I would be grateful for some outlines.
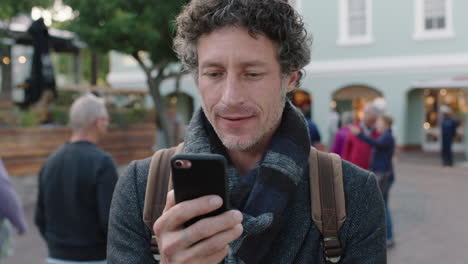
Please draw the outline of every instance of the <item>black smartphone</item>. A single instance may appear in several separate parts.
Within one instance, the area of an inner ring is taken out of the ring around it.
[[[185,226],[188,226],[203,218],[218,215],[229,210],[229,201],[227,191],[226,159],[222,155],[214,154],[179,154],[171,158],[172,179],[176,203],[178,203],[208,195],[219,195],[223,200],[223,205],[218,209],[210,213],[196,217],[185,223]]]

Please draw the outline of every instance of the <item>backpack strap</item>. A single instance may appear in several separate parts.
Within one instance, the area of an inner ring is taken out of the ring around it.
[[[346,219],[345,202],[343,184],[341,159],[338,155],[321,152],[312,147],[309,158],[309,170],[312,212],[312,219],[318,228],[322,235],[322,241],[325,257],[328,263],[336,263],[340,260],[342,252],[341,246],[337,232],[341,227]],[[149,171],[144,204],[143,215],[143,220],[147,228],[153,233],[153,224],[162,214],[165,206],[167,193],[172,188],[170,166],[170,160],[174,154],[182,153],[183,147],[183,142],[176,147],[160,150],[155,153],[152,158]],[[157,244],[153,234],[151,241],[151,249],[153,253],[158,254]]]
[[[171,188],[172,184],[170,180],[171,176],[170,164],[170,160],[175,154],[182,153],[183,147],[183,142],[176,147],[158,150],[153,156],[151,160],[146,189],[143,213],[143,220],[146,227],[152,232],[151,247],[152,253],[158,253],[157,244],[153,232],[153,224],[162,214],[166,203],[167,193]]]
[[[324,255],[327,263],[339,263],[343,251],[339,240],[338,231],[341,227],[346,219],[345,203],[342,172],[342,163],[341,159],[338,155],[319,151],[312,147],[309,158],[309,172],[311,197],[312,219],[322,234],[322,245],[324,249]]]

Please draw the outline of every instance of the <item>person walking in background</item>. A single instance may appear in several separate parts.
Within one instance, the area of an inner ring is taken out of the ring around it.
[[[441,151],[442,162],[443,166],[453,166],[453,155],[452,148],[453,140],[456,135],[456,130],[460,122],[453,117],[453,113],[450,107],[443,105],[441,108],[442,118],[440,127],[441,127],[442,142]]]
[[[2,260],[12,252],[11,237],[11,225],[14,226],[19,234],[24,234],[27,230],[27,226],[23,209],[11,183],[7,172],[3,164],[3,162],[0,158],[0,229],[0,264]]]
[[[312,121],[311,112],[311,103],[312,102],[308,101],[306,102],[300,106],[298,106],[298,108],[302,113],[304,116],[306,120],[309,134],[310,138],[311,145],[320,150],[325,150],[325,146],[321,143],[321,136],[317,126],[313,120]]]
[[[349,112],[344,112],[341,117],[341,127],[336,134],[331,148],[331,152],[340,155],[342,158],[343,154],[343,151],[344,145],[348,136],[350,133],[350,127],[354,121],[352,112],[347,111]]]
[[[336,110],[335,108],[331,108],[329,113],[327,122],[328,136],[328,148],[331,149],[333,143],[337,133],[339,129],[340,118],[339,114]]]
[[[372,148],[371,146],[360,140],[354,135],[350,134],[347,138],[345,142],[342,154],[342,158],[349,161],[354,164],[364,169],[369,169],[369,166]],[[374,128],[377,116],[379,116],[382,112],[375,104],[370,103],[365,105],[364,109],[364,113],[363,120],[356,124],[360,131],[367,136],[374,138],[378,138],[378,134]]]
[[[392,128],[393,118],[387,115],[380,115],[376,122],[376,129],[380,136],[376,139],[366,135],[358,127],[354,126],[351,129],[352,133],[360,140],[373,147],[372,150],[370,168],[375,174],[384,199],[386,214],[387,236],[387,246],[391,248],[394,244],[391,216],[388,206],[389,191],[391,186],[393,185],[394,179],[393,158],[395,151],[395,141],[392,132]]]
[[[113,191],[118,177],[115,163],[109,154],[99,149],[96,145],[100,138],[106,133],[109,119],[104,100],[91,94],[86,94],[77,99],[72,105],[69,113],[72,132],[70,141],[64,145],[49,157],[39,174],[39,191],[36,208],[35,222],[47,244],[49,252],[48,264],[65,263],[105,263],[106,255],[108,219]]]

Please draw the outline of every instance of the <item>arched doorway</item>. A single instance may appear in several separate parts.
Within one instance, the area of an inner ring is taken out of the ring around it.
[[[342,113],[348,111],[353,112],[356,120],[362,119],[363,113],[364,105],[373,101],[378,98],[382,98],[383,97],[382,93],[375,89],[364,85],[350,85],[352,86],[347,86],[338,90],[333,94],[332,99],[331,107],[336,109],[337,113]]]

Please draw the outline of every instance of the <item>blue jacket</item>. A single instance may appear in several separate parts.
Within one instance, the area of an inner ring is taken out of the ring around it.
[[[320,143],[321,139],[321,136],[316,125],[312,120],[307,118],[307,122],[309,133],[311,145],[315,145],[316,143]]]
[[[362,140],[373,147],[372,151],[371,158],[370,170],[377,172],[393,172],[393,168],[392,159],[394,154],[395,148],[395,141],[391,129],[386,129],[377,139],[367,136],[363,133],[358,134],[358,138]]]
[[[450,148],[451,145],[454,137],[455,137],[456,133],[457,126],[459,125],[459,121],[449,117],[444,117],[441,122],[442,145],[443,148]]]

